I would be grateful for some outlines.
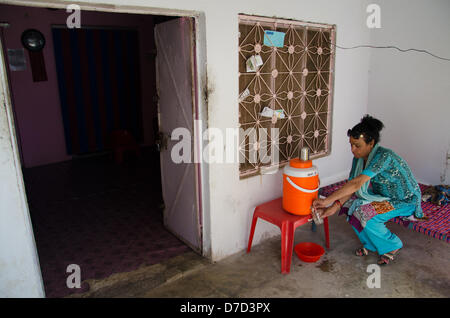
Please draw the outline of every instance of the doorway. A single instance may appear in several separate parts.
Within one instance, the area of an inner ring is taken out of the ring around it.
[[[199,183],[201,176],[201,169],[195,170],[195,175],[191,175],[196,204],[194,214],[198,216],[195,231],[199,233],[198,245],[194,245],[175,229],[167,230],[167,203],[164,199],[160,166],[162,156],[157,150],[157,139],[160,123],[157,116],[142,118],[142,124],[147,128],[147,135],[154,138],[146,141],[132,133],[133,139],[139,146],[139,151],[125,151],[122,160],[117,160],[112,148],[107,146],[99,150],[67,154],[52,162],[32,164],[25,149],[30,143],[26,138],[27,125],[19,118],[21,114],[16,112],[15,125],[18,142],[21,146],[22,168],[28,203],[31,218],[47,297],[64,297],[71,293],[85,291],[89,287],[84,284],[78,289],[68,289],[66,284],[68,264],[80,265],[82,280],[105,278],[113,273],[128,271],[159,262],[167,258],[193,249],[202,254],[201,210],[199,211],[198,198],[201,194]],[[152,17],[155,25],[179,18],[175,16],[158,16],[146,15]],[[149,51],[143,59],[155,58],[156,52]],[[6,42],[4,55],[6,64],[8,64],[7,40],[1,40]],[[31,8],[35,10],[46,10],[52,13],[59,11],[42,8]],[[19,102],[16,97],[13,101],[14,111]],[[11,95],[14,96],[15,85],[11,85]],[[13,79],[14,75],[10,70],[8,78]],[[151,98],[156,104],[158,94]],[[60,99],[62,92],[55,86]],[[68,135],[60,138],[66,139],[66,151]],[[124,18],[122,13],[109,13],[119,15]],[[170,180],[165,181],[169,184],[176,179]],[[189,59],[195,54],[189,53]],[[191,116],[197,116],[193,107],[194,112]],[[51,75],[48,68],[49,80]]]

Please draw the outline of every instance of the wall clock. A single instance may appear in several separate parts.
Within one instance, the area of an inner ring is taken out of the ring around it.
[[[22,34],[21,39],[23,46],[27,49],[29,54],[32,73],[33,78],[33,82],[46,81],[47,77],[43,53],[42,51],[45,45],[45,38],[43,34],[39,31],[35,29],[26,29]]]
[[[31,51],[39,51],[43,49],[45,45],[45,38],[41,32],[37,30],[33,29],[28,29],[22,33],[22,37],[21,38],[23,46],[27,49]]]

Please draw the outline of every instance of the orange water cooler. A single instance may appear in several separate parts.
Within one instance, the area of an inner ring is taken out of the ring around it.
[[[311,214],[312,201],[318,197],[319,183],[319,177],[317,168],[313,165],[311,160],[309,160],[309,148],[302,148],[300,158],[292,159],[285,167],[283,171],[283,200],[282,198],[283,209],[292,214],[299,215],[307,215]]]

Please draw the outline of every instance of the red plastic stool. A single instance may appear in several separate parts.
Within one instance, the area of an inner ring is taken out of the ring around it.
[[[307,223],[312,216],[311,215],[301,216],[288,213],[282,207],[282,198],[279,198],[257,206],[254,211],[251,229],[249,239],[247,253],[250,252],[255,229],[258,217],[278,226],[281,230],[281,273],[286,274],[290,272],[290,268],[293,250],[294,236],[295,230],[297,227]],[[326,247],[329,248],[329,233],[328,218],[324,218],[324,226],[326,243]]]
[[[124,153],[130,151],[135,152],[136,156],[140,156],[140,149],[138,144],[135,140],[130,132],[126,130],[116,130],[111,132],[111,143],[114,154],[115,162],[120,165],[123,161]]]

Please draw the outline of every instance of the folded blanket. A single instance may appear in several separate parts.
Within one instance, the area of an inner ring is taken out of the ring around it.
[[[422,192],[422,201],[425,202],[430,202],[434,204],[441,205],[445,205],[449,203],[450,203],[450,186],[446,185],[439,185],[435,186],[431,186],[426,189]]]

